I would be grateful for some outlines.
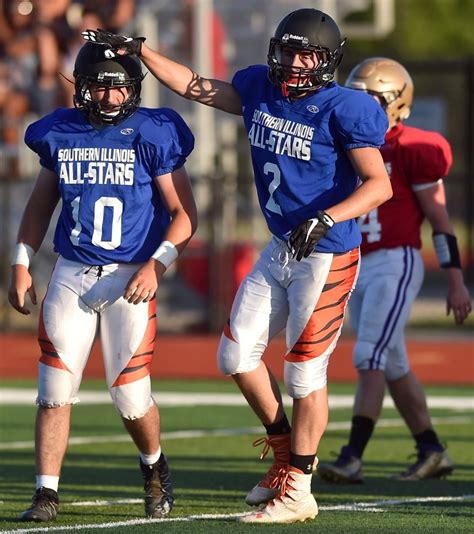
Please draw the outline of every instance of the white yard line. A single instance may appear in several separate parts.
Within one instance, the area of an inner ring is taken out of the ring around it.
[[[331,511],[383,511],[385,507],[397,505],[403,505],[417,503],[444,502],[451,502],[470,501],[474,500],[474,495],[466,495],[462,496],[452,496],[430,497],[418,497],[403,499],[391,499],[372,502],[360,502],[337,505],[319,507],[320,510]]]
[[[111,529],[119,527],[123,527],[176,522],[189,522],[199,520],[234,520],[251,512],[246,513],[222,514],[205,514],[176,517],[161,519],[139,519],[124,521],[93,524],[74,525],[51,527],[30,528],[16,529],[8,531],[4,531],[4,534],[12,534],[63,531],[78,531],[88,529]],[[384,512],[384,508],[395,505],[401,505],[415,503],[448,502],[462,502],[474,500],[474,495],[458,496],[426,497],[392,500],[385,500],[370,502],[352,503],[330,506],[320,506],[318,510],[325,511],[344,511],[367,512]],[[134,499],[129,500],[113,501],[108,501],[106,505],[119,504],[130,504],[141,503],[142,500]],[[91,503],[91,506],[99,506],[104,505],[100,501]],[[68,503],[71,505],[81,506],[81,503]]]
[[[243,396],[238,393],[200,393],[178,392],[154,392],[153,396],[158,405],[164,407],[213,405],[222,406],[246,406],[247,404]],[[37,393],[36,389],[20,388],[0,388],[0,405],[34,405]],[[464,396],[429,396],[427,400],[430,408],[437,408],[459,410],[474,410],[474,397]],[[80,392],[79,396],[82,404],[112,404],[108,391],[89,391],[85,390]],[[329,408],[348,408],[352,407],[354,395],[329,395]],[[386,396],[383,407],[394,408],[393,400]],[[285,403],[291,403],[291,398],[284,394],[283,399]]]
[[[361,509],[362,511],[370,509],[403,504],[433,502],[459,501],[474,500],[474,495],[466,495],[464,496],[420,497],[403,499],[394,499],[372,502],[349,503],[338,505],[319,506],[319,510],[328,511],[351,510]],[[83,507],[88,506],[111,506],[129,504],[143,504],[143,499],[136,498],[134,499],[111,500],[107,501],[103,500],[89,501],[79,501],[68,503],[64,505]],[[242,514],[234,514],[237,516]]]
[[[189,439],[207,437],[211,436],[220,437],[249,434],[263,434],[262,427],[239,427],[237,428],[232,428],[209,430],[186,430],[161,433],[161,438],[165,440],[178,439]],[[73,437],[69,438],[69,446],[94,444],[101,443],[114,443],[131,442],[131,438],[126,433],[118,435]],[[450,417],[433,417],[432,421],[434,425],[469,424],[474,421],[474,416],[454,416]],[[34,441],[27,441],[0,442],[0,450],[14,450],[29,449],[34,447]],[[400,419],[380,419],[377,423],[377,427],[402,427],[406,424]],[[327,431],[348,430],[351,428],[351,421],[343,421],[339,422],[328,422]]]

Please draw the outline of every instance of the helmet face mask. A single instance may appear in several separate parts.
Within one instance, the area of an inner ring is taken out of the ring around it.
[[[341,49],[345,41],[341,39],[339,30],[332,18],[320,11],[313,9],[300,9],[289,14],[280,22],[270,43],[267,59],[269,68],[269,79],[275,85],[281,87],[284,96],[298,96],[318,89],[330,83],[334,77],[334,73],[342,58]],[[295,55],[313,57],[313,66],[305,66],[297,67],[290,65],[283,58],[285,50],[289,50]]]
[[[140,104],[141,83],[143,76],[140,60],[133,56],[121,56],[111,59],[105,58],[103,46],[87,42],[81,49],[76,60],[74,72],[75,84],[74,106],[83,113],[90,122],[97,125],[114,125],[121,122],[133,114]],[[104,106],[99,102],[94,101],[91,91],[94,87],[115,88],[127,88],[127,96],[121,104]]]
[[[329,58],[329,50],[322,47],[303,47],[292,45],[281,44],[272,39],[270,46],[270,52],[276,60],[274,71],[277,75],[280,83],[285,83],[288,88],[295,91],[316,89],[320,84],[320,79],[324,77],[328,66]],[[287,64],[284,58],[285,53],[289,52],[293,55],[300,55],[308,58],[308,63],[313,63],[314,67],[295,67]]]
[[[377,57],[366,59],[355,67],[351,72],[345,84],[348,87],[355,89],[362,90],[373,96],[377,96],[388,117],[390,129],[409,117],[413,98],[413,93],[414,89],[413,82],[409,74],[401,64],[393,60],[386,58]]]

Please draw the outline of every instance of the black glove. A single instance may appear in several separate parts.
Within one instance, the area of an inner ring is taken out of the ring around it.
[[[146,38],[144,37],[136,37],[136,38],[119,35],[100,29],[94,30],[88,29],[82,32],[82,35],[85,40],[101,45],[105,46],[104,56],[109,59],[113,58],[119,55],[118,50],[122,51],[124,56],[134,54],[140,57],[142,45]]]
[[[316,245],[327,233],[330,228],[334,225],[334,221],[328,214],[323,211],[318,211],[315,218],[309,219],[301,224],[290,233],[289,241],[290,249],[294,259],[298,261],[309,256],[313,252]]]

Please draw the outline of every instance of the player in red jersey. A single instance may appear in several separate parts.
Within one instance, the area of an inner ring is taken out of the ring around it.
[[[402,123],[409,115],[413,97],[413,82],[404,67],[395,61],[384,58],[370,58],[357,65],[350,74],[345,86],[372,94],[387,112],[389,126],[381,152],[392,184],[393,198],[359,219],[359,227],[363,236],[361,250],[363,257],[359,279],[350,303],[350,316],[357,338],[353,356],[358,378],[349,443],[343,446],[336,462],[320,464],[318,471],[321,477],[329,482],[352,483],[362,482],[362,456],[381,411],[386,383],[396,406],[414,437],[418,451],[418,460],[404,472],[393,477],[399,480],[418,480],[448,475],[453,469],[453,465],[432,426],[423,389],[410,369],[406,351],[404,331],[414,300],[422,284],[424,270],[420,252],[421,245],[420,228],[425,216],[433,228],[433,240],[440,266],[446,270],[448,279],[447,313],[453,312],[455,323],[461,325],[471,311],[470,296],[464,284],[456,238],[447,210],[443,179],[449,172],[452,162],[450,145],[440,134],[406,126]]]

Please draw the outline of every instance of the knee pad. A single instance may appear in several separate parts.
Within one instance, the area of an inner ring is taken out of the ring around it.
[[[147,376],[139,380],[126,384],[108,388],[114,405],[117,411],[122,418],[130,420],[134,420],[143,417],[154,403],[151,394],[151,388],[150,377]]]
[[[379,351],[373,342],[357,340],[353,353],[353,365],[358,370],[377,370],[384,371],[386,366],[387,354],[387,349]]]
[[[289,396],[294,399],[299,399],[307,397],[311,393],[325,387],[327,383],[327,370],[330,354],[302,362],[291,362],[285,361],[284,370],[284,381]]]
[[[252,352],[251,348],[247,347],[243,347],[240,343],[230,339],[224,334],[222,334],[217,353],[217,364],[220,372],[226,376],[252,371],[257,368],[260,362],[263,352]]]
[[[80,380],[67,370],[55,368],[40,362],[38,370],[38,395],[36,399],[36,404],[43,407],[52,408],[60,407],[66,405],[79,403],[77,393],[79,388]]]

